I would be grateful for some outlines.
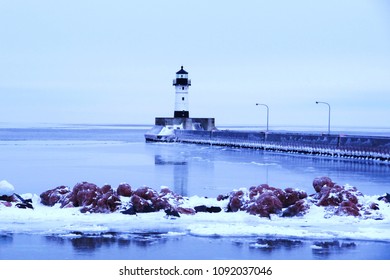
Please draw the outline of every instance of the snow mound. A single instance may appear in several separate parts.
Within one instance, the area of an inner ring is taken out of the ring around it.
[[[0,180],[0,197],[3,196],[12,196],[14,192],[14,186],[7,181],[6,180],[2,180],[1,182]]]

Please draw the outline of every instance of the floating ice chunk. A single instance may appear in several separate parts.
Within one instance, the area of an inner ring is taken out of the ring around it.
[[[10,196],[14,194],[14,186],[7,181],[6,180],[2,180],[1,182],[0,180],[0,196]]]

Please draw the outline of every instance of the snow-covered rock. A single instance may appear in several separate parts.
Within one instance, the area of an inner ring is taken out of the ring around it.
[[[0,180],[0,197],[3,196],[12,196],[14,193],[14,186],[7,181],[6,180],[2,180],[1,182]]]

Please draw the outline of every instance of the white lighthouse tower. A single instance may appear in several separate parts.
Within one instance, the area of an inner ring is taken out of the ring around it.
[[[189,118],[189,112],[188,93],[188,89],[190,85],[191,87],[191,81],[188,77],[188,72],[186,72],[181,65],[181,69],[177,72],[176,73],[176,77],[173,81],[173,85],[175,86],[175,103],[174,118]]]

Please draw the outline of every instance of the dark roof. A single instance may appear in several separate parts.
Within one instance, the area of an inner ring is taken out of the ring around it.
[[[176,71],[176,74],[188,74],[188,71],[187,73],[184,69],[183,71],[183,66],[181,66],[181,71],[180,69],[177,73]]]

